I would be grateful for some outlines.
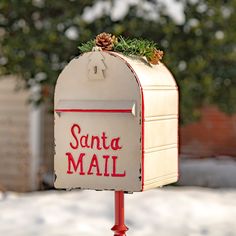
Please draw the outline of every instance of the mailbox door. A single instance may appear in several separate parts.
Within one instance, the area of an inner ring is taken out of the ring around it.
[[[75,188],[105,190],[121,190],[131,192],[142,190],[142,170],[141,119],[141,104],[140,89],[133,74],[127,66],[122,60],[108,54],[104,54],[104,61],[107,69],[105,78],[97,80],[93,78],[89,80],[87,71],[85,66],[89,61],[89,55],[85,55],[80,58],[73,60],[62,73],[57,83],[55,98],[55,172],[57,177],[55,183],[55,187],[60,188]]]

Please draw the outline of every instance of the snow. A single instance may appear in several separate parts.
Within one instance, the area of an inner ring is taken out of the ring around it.
[[[103,1],[101,0],[96,2],[93,6],[89,7],[85,7],[82,17],[84,20],[90,23],[97,19],[103,15],[106,14],[110,15],[112,20],[115,21],[122,20],[128,12],[130,7],[136,5],[137,5],[142,9],[146,9],[149,13],[148,12],[149,18],[151,15],[155,19],[157,16],[155,9],[154,10],[152,6],[153,5],[148,2],[144,2],[141,0],[114,0],[113,4],[112,5],[110,1]],[[161,3],[161,5],[165,6],[165,11],[177,24],[181,24],[183,23],[185,19],[184,12],[184,7],[182,3],[174,0],[159,0],[159,3]]]
[[[236,158],[224,156],[220,156],[215,158],[199,159],[181,159],[180,170],[180,179],[177,183],[184,186],[194,186],[215,187],[219,187],[236,188]]]
[[[147,191],[142,193],[125,194],[125,203],[126,223],[129,228],[127,235],[132,236],[198,236],[202,235],[213,236],[236,236],[236,189],[212,189],[192,187],[163,187],[165,188]],[[87,236],[104,235],[102,236],[114,235],[110,229],[114,224],[113,213],[113,192],[101,191],[74,191],[69,192],[63,191],[50,191],[20,194],[9,192],[0,194],[0,235],[13,236]]]

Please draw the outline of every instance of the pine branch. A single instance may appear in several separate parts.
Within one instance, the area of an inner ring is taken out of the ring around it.
[[[89,40],[88,42],[84,43],[80,46],[78,46],[78,50],[79,49],[81,53],[89,52],[92,51],[92,50],[95,45],[95,41],[93,40]]]
[[[152,56],[154,51],[157,47],[157,44],[152,41],[150,41],[142,39],[124,39],[121,35],[118,40],[118,42],[114,47],[114,51],[121,52],[125,55],[131,55],[144,56],[148,59],[150,59]]]
[[[102,50],[111,50],[117,52],[123,53],[125,55],[133,55],[142,57],[146,57],[147,61],[152,64],[158,64],[160,60],[161,60],[163,56],[163,52],[157,49],[157,45],[155,42],[142,39],[138,39],[134,38],[135,39],[123,38],[121,35],[118,39],[110,34],[105,33],[101,33],[101,34],[97,36],[95,40],[91,40],[86,43],[85,43],[78,47],[82,54],[83,53],[91,51],[92,51],[93,47],[98,46],[102,48]]]

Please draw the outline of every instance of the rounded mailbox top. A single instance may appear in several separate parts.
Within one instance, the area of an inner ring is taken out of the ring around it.
[[[173,76],[171,73],[164,64],[160,62],[156,65],[152,65],[147,62],[145,58],[134,56],[125,56],[122,54],[113,52],[109,52],[107,53],[113,55],[118,58],[123,59],[126,64],[130,67],[137,76],[139,80],[142,87],[149,86],[177,86],[177,85]]]
[[[91,52],[85,53],[78,57],[72,60],[64,69],[57,80],[57,84],[55,90],[55,101],[57,94],[57,90],[65,91],[69,91],[75,89],[76,87],[81,91],[87,90],[86,87],[84,89],[82,88],[85,82],[82,78],[79,82],[76,78],[86,77],[90,81],[95,81],[89,84],[91,90],[94,86],[104,92],[112,92],[106,90],[101,83],[101,87],[96,81],[100,81],[104,79],[114,77],[113,83],[114,87],[116,83],[121,82],[120,77],[135,77],[140,87],[144,89],[158,88],[162,88],[177,87],[177,85],[174,78],[170,72],[164,64],[160,63],[156,65],[152,65],[147,62],[144,58],[133,56],[125,56],[120,53],[106,51],[98,52]],[[119,87],[123,87],[125,90],[127,81],[122,84],[119,84]],[[103,97],[102,92],[99,96]],[[116,79],[119,81],[114,81]]]

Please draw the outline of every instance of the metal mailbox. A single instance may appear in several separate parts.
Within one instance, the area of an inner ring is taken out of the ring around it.
[[[178,177],[178,89],[174,79],[166,67],[161,63],[154,66],[149,65],[143,58],[126,57],[118,52],[90,52],[72,60],[64,69],[58,78],[55,90],[55,176],[55,188],[73,188],[137,192],[176,182]]]

